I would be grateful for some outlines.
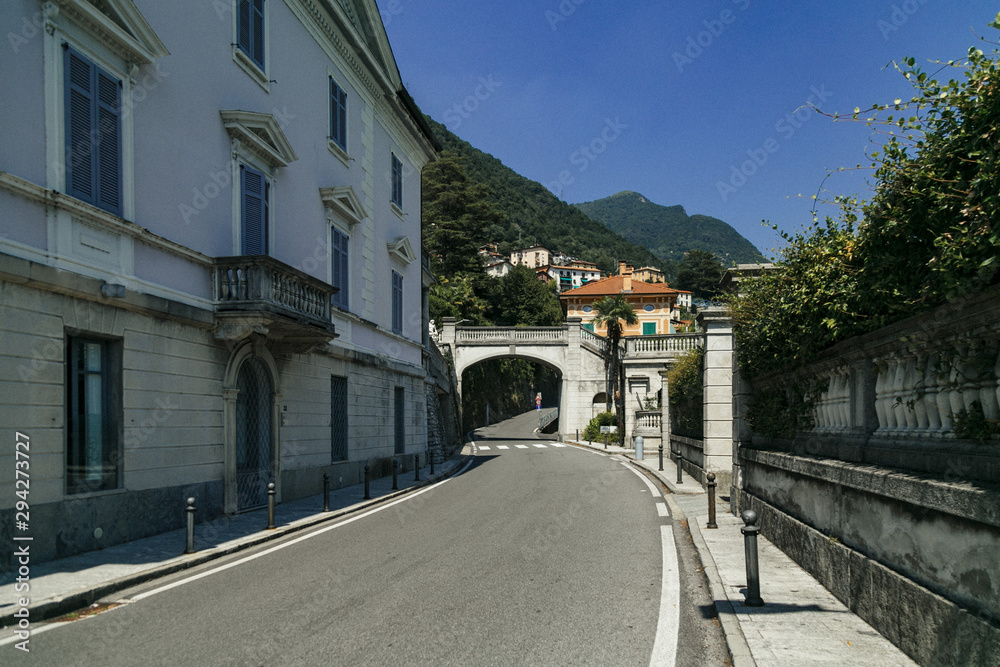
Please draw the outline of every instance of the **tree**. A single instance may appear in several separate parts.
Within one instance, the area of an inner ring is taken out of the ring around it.
[[[524,265],[517,265],[505,276],[497,282],[491,310],[493,320],[499,326],[557,326],[563,322],[563,313],[557,297],[551,288],[537,278],[535,271]]]
[[[596,316],[594,320],[596,326],[606,326],[607,332],[605,350],[605,365],[609,398],[614,393],[619,432],[624,439],[625,380],[623,369],[623,351],[620,344],[624,328],[622,322],[628,325],[636,325],[639,320],[632,306],[623,293],[606,297],[594,303]]]
[[[455,153],[444,151],[441,158],[425,167],[422,174],[422,200],[423,242],[432,259],[432,270],[437,274],[452,276],[461,273],[477,273],[482,271],[477,249],[486,242],[486,230],[503,223],[503,216],[493,203],[492,193],[485,185],[471,181],[467,175],[459,158]]]
[[[694,298],[710,299],[717,294],[724,269],[715,254],[702,250],[693,249],[687,252],[681,262],[677,272],[677,288],[692,292]]]

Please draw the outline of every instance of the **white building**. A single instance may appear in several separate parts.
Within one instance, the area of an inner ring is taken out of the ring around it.
[[[555,281],[560,292],[577,288],[601,278],[601,273],[596,264],[580,261],[576,261],[569,265],[550,265],[546,271],[551,281]]]
[[[180,526],[184,497],[196,496],[200,519],[260,506],[272,480],[280,502],[320,492],[324,471],[336,486],[358,483],[365,462],[385,464],[395,454],[423,454],[428,447],[427,415],[436,395],[424,372],[427,273],[420,258],[420,171],[439,148],[402,83],[374,0],[134,0],[9,0],[0,12],[0,83],[9,93],[0,102],[5,130],[0,136],[0,420],[13,442],[15,430],[30,437],[33,556],[40,560],[102,547]],[[0,521],[11,526],[16,498],[13,473],[0,480]],[[0,467],[15,470],[13,446],[0,450]],[[0,547],[0,570],[9,567],[10,543]]]
[[[484,272],[489,276],[495,278],[501,278],[509,274],[513,267],[511,263],[505,259],[489,263],[484,266]]]
[[[523,264],[530,268],[535,269],[547,266],[551,263],[552,252],[541,246],[533,246],[533,247],[512,251],[510,259],[510,263],[515,266]]]

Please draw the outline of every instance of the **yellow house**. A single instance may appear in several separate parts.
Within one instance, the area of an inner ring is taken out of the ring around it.
[[[566,318],[581,318],[584,327],[601,335],[606,335],[606,327],[595,327],[594,319],[597,315],[593,304],[606,297],[623,294],[632,306],[639,320],[638,325],[626,325],[623,335],[628,336],[675,333],[674,324],[679,318],[675,305],[680,291],[671,288],[665,283],[648,283],[634,279],[631,267],[621,266],[620,275],[590,282],[578,288],[566,291],[558,296]]]

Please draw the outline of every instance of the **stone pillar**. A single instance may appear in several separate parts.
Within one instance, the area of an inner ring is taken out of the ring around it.
[[[442,322],[441,341],[442,345],[447,345],[451,350],[453,355],[455,355],[456,329],[456,318],[450,317],[443,317]]]
[[[669,453],[672,451],[669,400],[668,383],[668,370],[662,370],[658,372],[661,378],[661,440],[666,457],[669,461]]]
[[[575,437],[577,428],[582,432],[586,427],[589,421],[589,416],[584,415],[580,409],[581,399],[580,385],[581,361],[581,336],[582,320],[578,318],[568,318],[563,326],[566,332],[566,343],[563,374],[561,385],[559,408],[559,431],[560,439],[567,440]]]
[[[697,320],[705,335],[703,420],[704,426],[704,472],[715,472],[720,487],[727,488],[732,484],[732,468],[734,461],[734,433],[733,414],[734,392],[734,355],[731,319],[724,308],[711,308],[700,311]]]

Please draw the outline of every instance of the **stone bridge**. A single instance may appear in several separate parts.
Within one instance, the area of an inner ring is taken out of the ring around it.
[[[580,319],[570,319],[560,327],[457,327],[454,318],[444,318],[438,343],[451,352],[461,397],[463,372],[478,363],[497,358],[518,358],[542,364],[555,370],[562,377],[559,404],[559,433],[570,436],[584,429],[592,417],[606,408],[606,382],[603,357],[605,338],[583,327]],[[627,388],[626,411],[627,436],[639,435],[661,437],[661,410],[655,406],[655,399],[663,384],[662,374],[680,354],[704,344],[704,334],[674,334],[623,338]]]

